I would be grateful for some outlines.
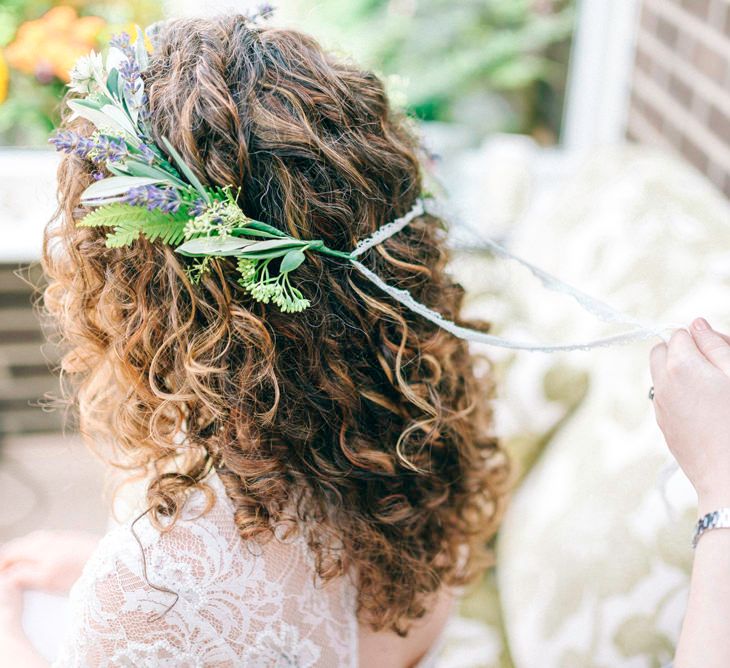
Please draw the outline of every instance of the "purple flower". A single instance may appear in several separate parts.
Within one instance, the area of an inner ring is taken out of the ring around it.
[[[98,170],[93,172],[91,176],[94,181],[98,181],[102,180],[106,178],[104,173]]]
[[[196,217],[202,214],[207,208],[206,202],[201,199],[197,199],[188,207],[188,214],[192,217]]]
[[[88,159],[96,164],[103,164],[107,161],[116,162],[123,160],[128,154],[125,142],[121,139],[113,138],[103,135],[96,135],[91,138],[84,137],[72,131],[66,130],[61,130],[48,140],[55,146],[56,150],[74,154],[84,159]]]
[[[129,34],[125,32],[114,35],[109,42],[110,46],[118,49],[126,55],[128,59],[133,60],[136,56],[134,47],[131,43],[131,39]]]
[[[139,65],[133,58],[130,58],[122,63],[119,68],[119,73],[124,81],[126,91],[133,95],[139,91],[141,84],[140,80],[141,73]]]
[[[253,19],[259,18],[264,20],[268,19],[274,14],[275,8],[273,4],[268,2],[264,2],[259,5]]]
[[[112,138],[105,135],[99,135],[93,145],[92,150],[88,157],[96,163],[101,164],[108,162],[118,162],[126,158],[128,154],[126,143],[122,139]]]
[[[139,119],[141,123],[147,123],[150,119],[150,114],[148,106],[149,100],[147,93],[145,92],[141,97],[139,113]]]
[[[156,156],[153,150],[146,144],[142,143],[139,147],[139,152],[142,158],[147,164],[152,165],[156,159]]]
[[[48,140],[53,144],[57,151],[61,151],[67,153],[72,153],[82,158],[87,159],[90,153],[95,147],[94,142],[90,139],[68,130],[60,130]]]
[[[158,209],[166,213],[176,213],[181,205],[181,201],[178,192],[172,188],[165,188],[152,185],[133,187],[124,194],[122,201],[133,206],[145,206],[149,211]]]

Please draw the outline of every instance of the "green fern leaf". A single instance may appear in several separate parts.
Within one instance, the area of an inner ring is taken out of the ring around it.
[[[142,235],[152,242],[159,240],[166,244],[177,245],[183,241],[187,217],[177,216],[157,210],[149,210],[143,207],[120,203],[112,203],[98,208],[85,216],[77,225],[89,227],[111,227],[115,229],[107,235],[107,246],[111,248],[121,247],[135,242]]]
[[[128,204],[120,203],[112,203],[96,208],[77,223],[78,226],[89,227],[100,227],[104,226],[113,227],[123,224],[127,220],[135,220],[140,221],[150,213],[146,209]]]
[[[139,238],[140,233],[140,229],[130,229],[116,228],[114,232],[108,233],[106,237],[106,246],[109,248],[120,248],[131,244]]]
[[[159,239],[165,244],[174,245],[178,245],[184,240],[184,231],[186,224],[188,218],[180,219],[167,215],[163,214],[162,218],[149,219],[144,222],[141,231],[148,240],[153,242]]]

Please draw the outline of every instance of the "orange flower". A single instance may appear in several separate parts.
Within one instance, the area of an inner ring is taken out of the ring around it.
[[[69,6],[56,6],[39,19],[25,22],[19,27],[14,41],[6,48],[5,55],[10,66],[29,75],[34,75],[44,82],[54,77],[65,81],[69,81],[69,71],[79,57],[88,53],[96,44],[100,34],[106,25],[103,19],[95,16],[79,17],[75,9]]]
[[[76,10],[70,6],[61,5],[50,9],[40,20],[50,27],[60,30],[68,30],[78,18]]]
[[[100,34],[105,27],[106,23],[101,17],[95,16],[86,16],[78,19],[71,27],[71,35],[74,40],[83,42],[92,45],[96,43]]]

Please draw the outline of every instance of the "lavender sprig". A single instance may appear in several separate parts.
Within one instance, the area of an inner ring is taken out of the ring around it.
[[[128,157],[128,152],[126,144],[121,138],[114,138],[104,135],[97,134],[92,137],[93,146],[87,157],[97,164],[103,164],[107,162],[120,162],[124,160]]]
[[[273,4],[269,2],[261,2],[254,11],[249,13],[249,19],[254,23],[265,21],[271,18],[275,11],[275,8]]]
[[[107,162],[119,162],[125,159],[128,154],[125,142],[121,139],[95,133],[92,137],[84,137],[75,132],[68,130],[60,130],[48,141],[55,146],[56,150],[71,154],[72,153],[97,165],[102,165]]]
[[[151,142],[149,127],[151,117],[149,109],[149,99],[146,92],[142,92],[142,94],[139,98],[140,101],[137,110],[138,117],[137,122],[137,127],[139,130],[141,138]]]
[[[141,143],[138,148],[141,157],[148,165],[152,165],[155,161],[157,157],[153,150],[146,144]]]
[[[140,79],[141,75],[141,71],[138,62],[133,58],[129,58],[119,66],[119,73],[124,82],[125,90],[131,95],[135,95],[141,89],[142,83]]]
[[[93,141],[74,132],[69,130],[59,130],[49,139],[49,143],[51,143],[55,146],[56,150],[71,154],[72,153],[84,159],[88,159],[90,152],[94,149],[95,145]]]
[[[207,210],[207,205],[205,201],[201,199],[197,199],[189,206],[188,211],[189,215],[194,218],[203,214]]]
[[[130,60],[134,60],[136,55],[134,47],[131,43],[131,38],[129,34],[125,32],[117,33],[110,39],[109,44],[110,46],[119,50]]]
[[[125,193],[122,199],[123,202],[134,206],[144,206],[151,211],[157,209],[165,213],[176,213],[179,209],[182,203],[178,192],[172,188],[164,188],[153,185],[147,185],[131,188]]]

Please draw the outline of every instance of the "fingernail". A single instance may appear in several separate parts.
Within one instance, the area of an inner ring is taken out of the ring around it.
[[[703,318],[698,318],[693,322],[693,326],[696,331],[702,331],[711,329],[710,325],[709,325],[708,321]]]

